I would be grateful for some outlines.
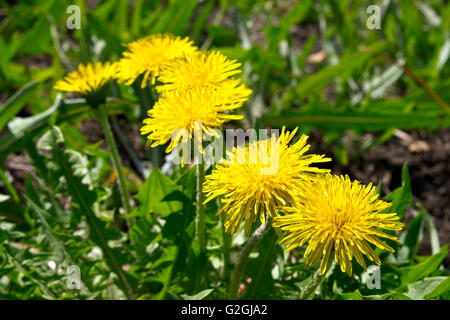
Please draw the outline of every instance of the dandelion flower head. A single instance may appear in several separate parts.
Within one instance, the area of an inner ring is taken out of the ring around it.
[[[81,95],[86,96],[101,90],[108,81],[111,80],[116,70],[116,64],[108,62],[104,63],[98,62],[94,62],[86,65],[82,64],[79,65],[77,70],[70,72],[67,76],[62,79],[58,80],[54,86],[55,89],[63,91],[80,93]]]
[[[189,38],[182,38],[168,34],[157,34],[141,38],[128,44],[127,49],[118,63],[118,67],[116,76],[119,82],[123,82],[127,85],[132,84],[139,76],[143,75],[141,86],[143,88],[147,87],[148,78],[154,84],[160,72],[161,68],[174,59],[181,56],[195,52],[197,48]]]
[[[306,143],[308,136],[302,135],[298,141],[289,145],[297,130],[290,132],[283,127],[282,132],[277,140],[274,135],[270,139],[254,141],[247,146],[237,146],[227,154],[228,160],[222,159],[211,174],[207,176],[203,188],[207,198],[206,202],[218,196],[223,197],[222,201],[224,205],[218,213],[226,212],[227,216],[225,223],[226,231],[232,234],[236,233],[241,223],[245,218],[244,232],[247,236],[251,229],[252,224],[259,215],[261,223],[266,223],[266,211],[271,219],[278,214],[276,207],[290,203],[294,200],[295,191],[301,184],[314,178],[316,173],[324,173],[330,170],[310,166],[315,163],[326,162],[332,160],[321,155],[305,154],[311,146]]]
[[[396,213],[384,212],[390,207],[390,203],[380,200],[375,192],[375,187],[370,184],[366,186],[357,181],[351,181],[348,176],[338,176],[327,174],[313,183],[301,185],[299,195],[294,206],[283,208],[285,215],[276,217],[273,225],[289,232],[282,240],[280,244],[287,244],[287,251],[308,243],[304,255],[307,269],[316,264],[322,256],[320,271],[324,275],[330,264],[332,251],[334,251],[334,261],[340,265],[341,270],[351,276],[352,272],[352,255],[365,270],[366,266],[363,255],[366,255],[370,261],[380,265],[380,259],[369,244],[372,244],[379,248],[392,252],[395,250],[377,237],[398,241],[397,237],[384,232],[380,229],[391,230],[401,230],[403,226]]]
[[[168,92],[163,95],[148,112],[149,117],[143,121],[144,125],[141,129],[141,134],[148,135],[147,145],[155,146],[164,144],[171,140],[171,141],[165,152],[171,152],[176,145],[181,141],[186,141],[187,134],[191,137],[197,125],[201,124],[201,131],[210,135],[217,135],[213,129],[220,129],[223,123],[232,120],[242,119],[242,115],[235,115],[230,113],[231,110],[241,107],[243,103],[249,98],[245,95],[231,95],[224,91],[218,91],[208,87],[197,87],[199,88],[186,89],[186,88]]]
[[[251,91],[242,84],[240,84],[241,80],[231,77],[238,74],[242,71],[238,68],[242,65],[235,60],[230,60],[221,53],[214,51],[211,52],[199,51],[193,54],[185,55],[181,58],[175,59],[164,67],[161,71],[159,79],[163,84],[156,87],[159,92],[168,91],[183,88],[192,88],[196,87],[209,86],[217,89],[229,91],[231,93],[241,95],[244,93],[250,95]]]

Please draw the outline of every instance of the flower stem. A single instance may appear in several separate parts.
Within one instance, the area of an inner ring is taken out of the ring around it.
[[[271,226],[271,222],[266,215],[266,223],[259,226],[255,231],[247,242],[242,251],[233,272],[228,294],[228,299],[237,299],[239,286],[243,272],[249,256],[251,252],[257,244],[269,230]]]
[[[201,163],[197,164],[196,172],[197,178],[197,188],[196,211],[196,221],[195,219],[196,227],[196,237],[202,251],[205,251],[206,247],[205,230],[205,205],[204,203],[205,199],[204,194],[202,190],[202,186],[205,180],[205,165],[202,160]]]
[[[104,133],[111,153],[113,162],[114,168],[118,177],[118,184],[121,196],[122,201],[127,214],[131,212],[131,207],[129,195],[125,179],[123,173],[122,167],[117,148],[113,135],[109,122],[106,110],[104,110],[103,106],[101,106],[96,113],[98,119],[103,128]]]
[[[320,271],[320,269],[318,269],[313,276],[313,277],[309,284],[308,284],[306,288],[301,291],[300,292],[297,300],[308,300],[312,293],[313,294],[315,290],[321,282],[324,277],[324,276]]]
[[[222,244],[224,266],[222,275],[225,281],[228,281],[230,277],[230,251],[231,243],[232,239],[230,234],[226,233],[225,224],[224,226],[225,220],[225,215],[221,215],[222,227],[221,225],[222,233],[222,238],[223,246]],[[218,208],[221,205],[219,199],[218,202]]]

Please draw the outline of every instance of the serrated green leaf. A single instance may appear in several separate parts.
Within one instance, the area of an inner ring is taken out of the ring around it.
[[[55,252],[56,256],[60,260],[57,262],[62,263],[68,256],[63,244],[55,237],[54,232],[47,221],[46,217],[46,212],[42,209],[30,198],[25,195],[26,200],[31,210],[35,212],[42,226],[51,246]]]
[[[38,150],[45,150],[50,151],[56,144],[64,142],[63,134],[62,133],[58,126],[52,126],[48,131],[44,133],[38,141],[36,146]]]
[[[72,206],[76,206],[86,218],[90,229],[89,235],[93,242],[101,248],[106,261],[112,272],[115,272],[118,278],[118,284],[121,288],[128,298],[134,298],[134,294],[128,278],[122,269],[120,261],[124,260],[120,255],[118,251],[111,248],[108,243],[110,232],[108,232],[104,222],[97,218],[93,210],[93,204],[96,200],[97,196],[95,192],[89,189],[88,186],[82,183],[80,178],[76,177],[70,167],[68,156],[54,145],[53,148],[53,156],[55,160],[59,165],[66,180],[67,187],[72,197]]]

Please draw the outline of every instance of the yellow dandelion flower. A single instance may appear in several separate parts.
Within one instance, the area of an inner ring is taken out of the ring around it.
[[[241,72],[238,68],[242,65],[235,60],[230,60],[221,53],[213,51],[212,52],[198,51],[193,54],[185,55],[181,58],[175,59],[164,67],[161,71],[159,79],[163,84],[156,87],[159,92],[164,91],[168,91],[181,88],[190,88],[204,86],[210,86],[219,89],[230,91],[236,90],[237,91],[247,90],[244,85],[240,85],[240,80],[231,77]]]
[[[174,59],[181,56],[195,52],[197,48],[189,38],[182,38],[168,34],[158,34],[142,38],[127,44],[128,50],[123,53],[123,56],[118,63],[118,70],[116,76],[119,82],[125,82],[126,85],[131,85],[141,74],[143,77],[141,87],[145,88],[150,77],[153,85],[158,76],[162,67]]]
[[[100,62],[95,62],[86,65],[80,64],[77,70],[69,73],[65,78],[58,80],[54,86],[54,89],[70,92],[77,92],[84,96],[97,92],[102,90],[103,86],[112,78],[116,70],[116,64],[114,63],[107,62],[103,64]]]
[[[240,107],[249,98],[246,94],[230,96],[227,92],[215,90],[209,87],[198,87],[200,88],[174,90],[166,93],[156,102],[153,108],[148,111],[148,118],[143,121],[144,125],[141,129],[141,134],[145,135],[149,133],[147,144],[153,147],[164,144],[170,140],[171,141],[165,152],[171,152],[174,147],[181,141],[187,140],[186,131],[191,138],[197,124],[201,123],[202,131],[210,135],[216,135],[211,129],[220,129],[223,123],[235,119],[242,119],[243,115],[234,115],[229,113],[229,111]]]
[[[252,224],[259,215],[261,223],[265,223],[265,211],[273,218],[278,214],[276,207],[280,205],[285,205],[293,201],[296,189],[303,183],[314,178],[314,173],[324,173],[330,170],[317,168],[309,165],[314,163],[327,162],[332,160],[321,155],[305,154],[311,146],[306,143],[308,136],[302,135],[298,141],[289,145],[297,130],[290,132],[283,129],[277,141],[274,134],[271,139],[255,141],[245,147],[241,146],[233,148],[232,152],[228,152],[228,160],[222,159],[211,174],[207,176],[202,190],[206,193],[206,202],[218,196],[223,196],[222,201],[224,205],[217,215],[226,212],[227,216],[225,223],[226,231],[232,234],[236,233],[241,222],[245,218],[244,230],[247,236],[250,232]]]
[[[393,253],[393,248],[377,237],[380,237],[398,241],[397,237],[387,234],[379,229],[394,230],[401,230],[403,226],[396,213],[383,213],[391,204],[378,199],[378,194],[375,193],[375,187],[370,184],[366,186],[357,181],[351,181],[348,176],[336,176],[328,174],[313,183],[300,186],[299,196],[293,207],[286,207],[282,209],[286,215],[275,217],[274,226],[291,232],[281,240],[281,244],[287,244],[286,251],[308,244],[304,256],[306,260],[306,268],[315,265],[323,255],[320,265],[320,271],[323,275],[329,267],[331,253],[334,248],[334,261],[340,265],[341,270],[351,276],[352,272],[352,256],[355,256],[357,262],[366,270],[363,254],[367,256],[369,260],[380,265],[380,259],[368,243]]]

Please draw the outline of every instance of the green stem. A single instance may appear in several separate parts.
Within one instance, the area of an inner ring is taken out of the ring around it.
[[[205,165],[202,160],[201,163],[197,164],[197,168],[196,172],[197,178],[197,188],[196,211],[196,221],[195,219],[196,227],[196,237],[202,251],[206,251],[205,227],[205,207],[204,203],[205,199],[204,194],[202,191],[202,186],[205,180]]]
[[[17,205],[21,206],[21,203],[20,198],[16,191],[12,185],[9,181],[4,172],[2,168],[0,168],[0,179],[4,182],[5,186],[11,195],[14,201]]]
[[[237,299],[238,295],[238,290],[242,275],[249,256],[251,252],[256,246],[257,244],[269,230],[271,226],[271,222],[266,215],[266,223],[259,226],[255,231],[247,242],[242,251],[240,255],[237,263],[233,272],[228,294],[228,299]]]
[[[127,214],[131,212],[131,207],[129,195],[125,179],[123,173],[122,167],[118,151],[113,135],[109,122],[106,110],[101,105],[97,113],[97,117],[102,126],[112,157],[114,168],[116,172],[118,179],[118,183],[121,196],[123,204],[126,210]]]
[[[312,279],[305,289],[304,289],[300,292],[298,296],[298,300],[307,300],[314,292],[321,282],[324,277],[324,276],[320,271],[320,267],[314,274]]]
[[[223,253],[223,262],[224,260],[223,277],[226,282],[230,277],[230,253],[231,241],[232,239],[230,234],[226,233],[224,222],[225,222],[225,215],[222,215],[222,231]],[[220,207],[220,202],[218,199],[217,204],[218,202],[218,207]]]

